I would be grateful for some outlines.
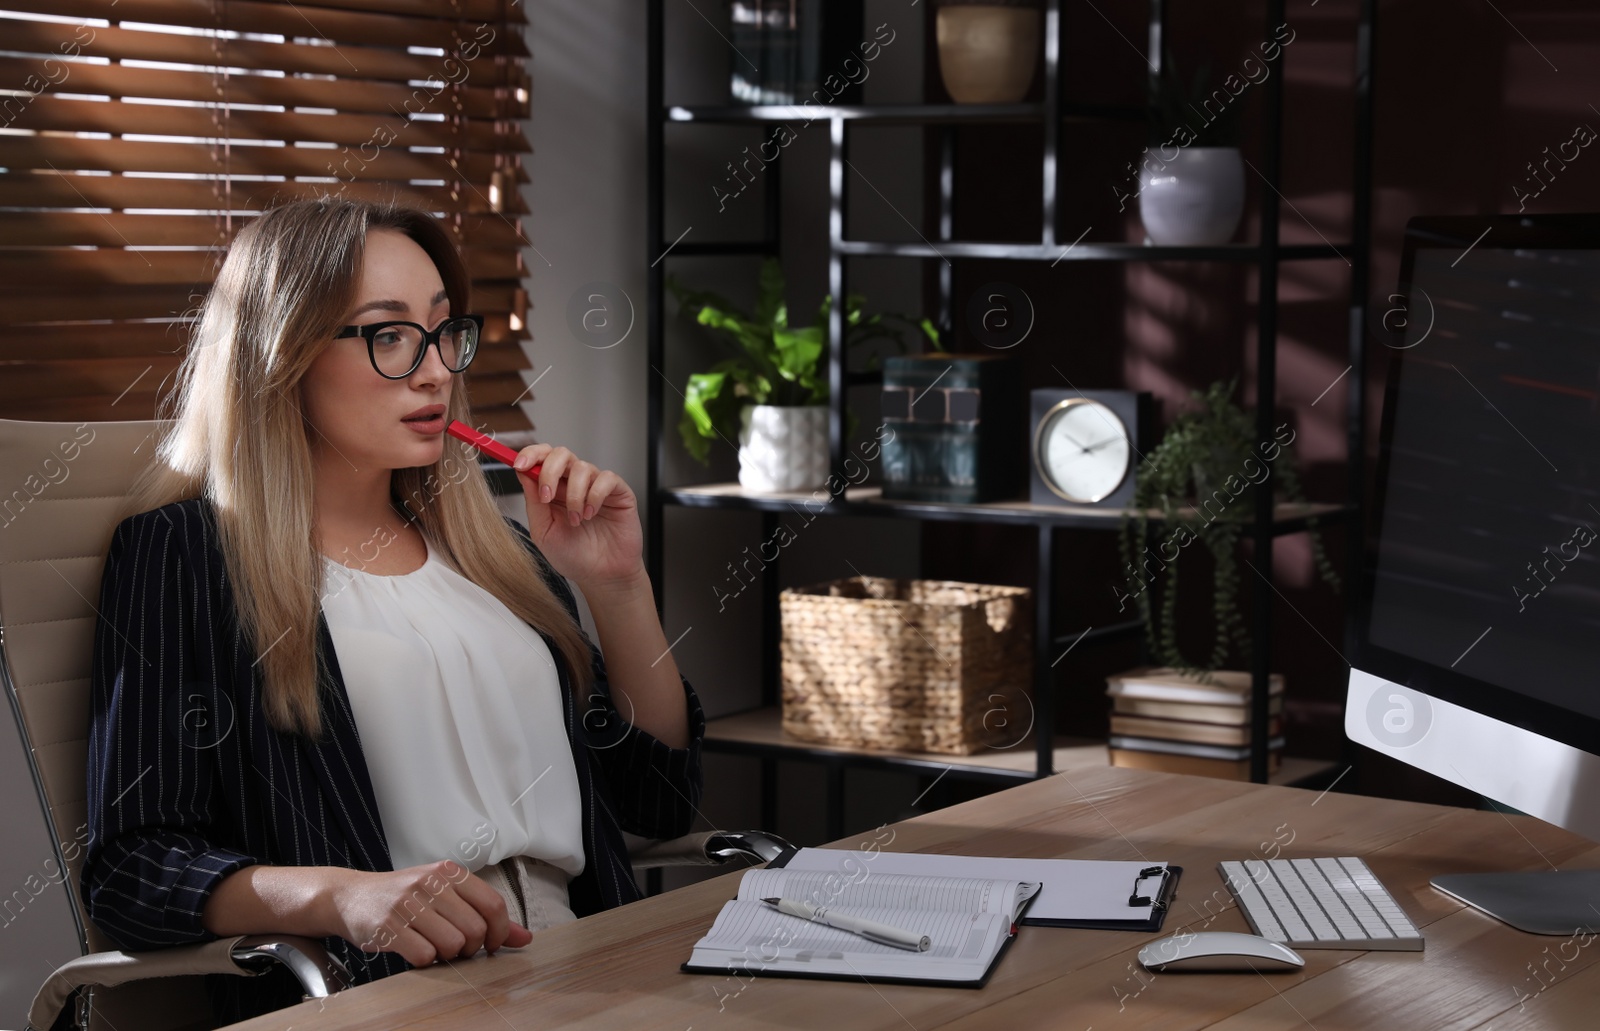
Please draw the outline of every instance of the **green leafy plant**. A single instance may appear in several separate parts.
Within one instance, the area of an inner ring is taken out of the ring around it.
[[[1203,62],[1190,85],[1185,83],[1169,50],[1164,48],[1160,75],[1153,76],[1148,141],[1152,148],[1163,145],[1213,147],[1237,146],[1239,138],[1239,119],[1242,106],[1234,94],[1210,85],[1211,61]],[[1222,98],[1221,107],[1217,103],[1217,97]]]
[[[688,289],[669,274],[665,283],[685,313],[694,312],[695,321],[713,331],[713,336],[727,347],[729,355],[704,372],[690,375],[678,430],[688,452],[702,464],[709,464],[710,443],[719,436],[730,441],[738,439],[741,409],[749,405],[802,406],[828,403],[829,389],[824,353],[827,321],[833,301],[831,294],[823,298],[813,326],[791,327],[784,298],[785,280],[778,259],[767,257],[761,265],[755,310],[747,314],[716,292]],[[939,332],[930,320],[889,313],[864,315],[862,294],[847,294],[844,309],[844,342],[847,350],[873,339],[892,339],[903,354],[906,347],[902,332],[884,320],[893,320],[921,330],[936,350],[942,350]],[[855,418],[851,412],[846,436],[854,430]],[[868,368],[877,367],[876,354],[869,360]]]
[[[1232,402],[1236,378],[1192,393],[1200,407],[1177,416],[1157,447],[1145,454],[1137,470],[1134,496],[1122,521],[1119,544],[1129,578],[1127,591],[1135,596],[1157,662],[1210,682],[1210,672],[1222,667],[1229,657],[1229,644],[1237,644],[1241,655],[1248,655],[1251,642],[1238,608],[1239,570],[1235,554],[1238,541],[1253,519],[1258,472],[1270,460],[1274,477],[1288,501],[1305,502],[1288,443],[1256,444],[1254,418]],[[1202,541],[1214,559],[1213,598],[1215,626],[1212,654],[1204,667],[1188,662],[1175,640],[1178,567],[1183,547],[1195,541]],[[1314,517],[1306,519],[1315,563],[1321,577],[1337,590],[1340,582],[1323,548]],[[1151,509],[1162,512],[1162,538],[1154,552],[1147,548]],[[1159,621],[1153,622],[1147,581],[1159,578],[1163,584]],[[1229,483],[1243,484],[1234,492]]]

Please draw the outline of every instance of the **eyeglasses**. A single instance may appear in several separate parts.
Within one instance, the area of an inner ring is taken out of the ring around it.
[[[422,364],[427,347],[431,344],[436,347],[445,366],[453,373],[463,372],[475,357],[484,319],[479,315],[460,315],[448,319],[431,332],[418,324],[405,321],[389,321],[356,326],[344,326],[335,336],[335,340],[359,336],[366,340],[372,365],[379,374],[390,379],[405,379]]]

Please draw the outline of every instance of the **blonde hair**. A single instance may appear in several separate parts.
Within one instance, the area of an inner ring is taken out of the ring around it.
[[[132,487],[126,514],[142,513],[179,500],[204,497],[212,503],[241,630],[256,648],[266,717],[277,730],[321,737],[320,691],[332,684],[316,648],[323,567],[314,521],[311,427],[300,398],[300,381],[356,299],[368,230],[383,228],[400,231],[420,245],[437,266],[454,315],[466,312],[471,277],[450,236],[430,214],[410,207],[329,198],[295,202],[266,211],[239,231],[201,309],[173,391],[162,400],[160,418],[173,420],[152,462]],[[409,511],[409,517],[467,578],[499,599],[512,613],[551,638],[568,665],[575,694],[585,697],[592,682],[588,644],[567,609],[541,575],[539,564],[498,510],[473,448],[446,435],[442,457],[432,466],[394,469],[390,490]],[[465,380],[456,380],[444,418],[472,425]]]

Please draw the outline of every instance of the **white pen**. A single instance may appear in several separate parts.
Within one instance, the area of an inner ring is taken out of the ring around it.
[[[919,952],[927,951],[930,946],[930,937],[870,920],[841,913],[832,913],[828,907],[820,907],[804,901],[778,898],[765,898],[761,900],[783,913],[842,930],[853,932],[875,942]]]

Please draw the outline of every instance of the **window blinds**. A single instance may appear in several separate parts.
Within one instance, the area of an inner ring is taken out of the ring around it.
[[[7,418],[69,421],[151,419],[187,344],[187,327],[232,236],[254,214],[273,203],[330,193],[363,199],[404,199],[434,211],[455,235],[473,274],[473,310],[486,316],[483,346],[466,377],[477,424],[497,432],[530,428],[515,402],[524,395],[526,312],[521,155],[531,150],[521,128],[529,106],[523,5],[509,0],[67,0],[0,0],[0,368],[0,410]]]

